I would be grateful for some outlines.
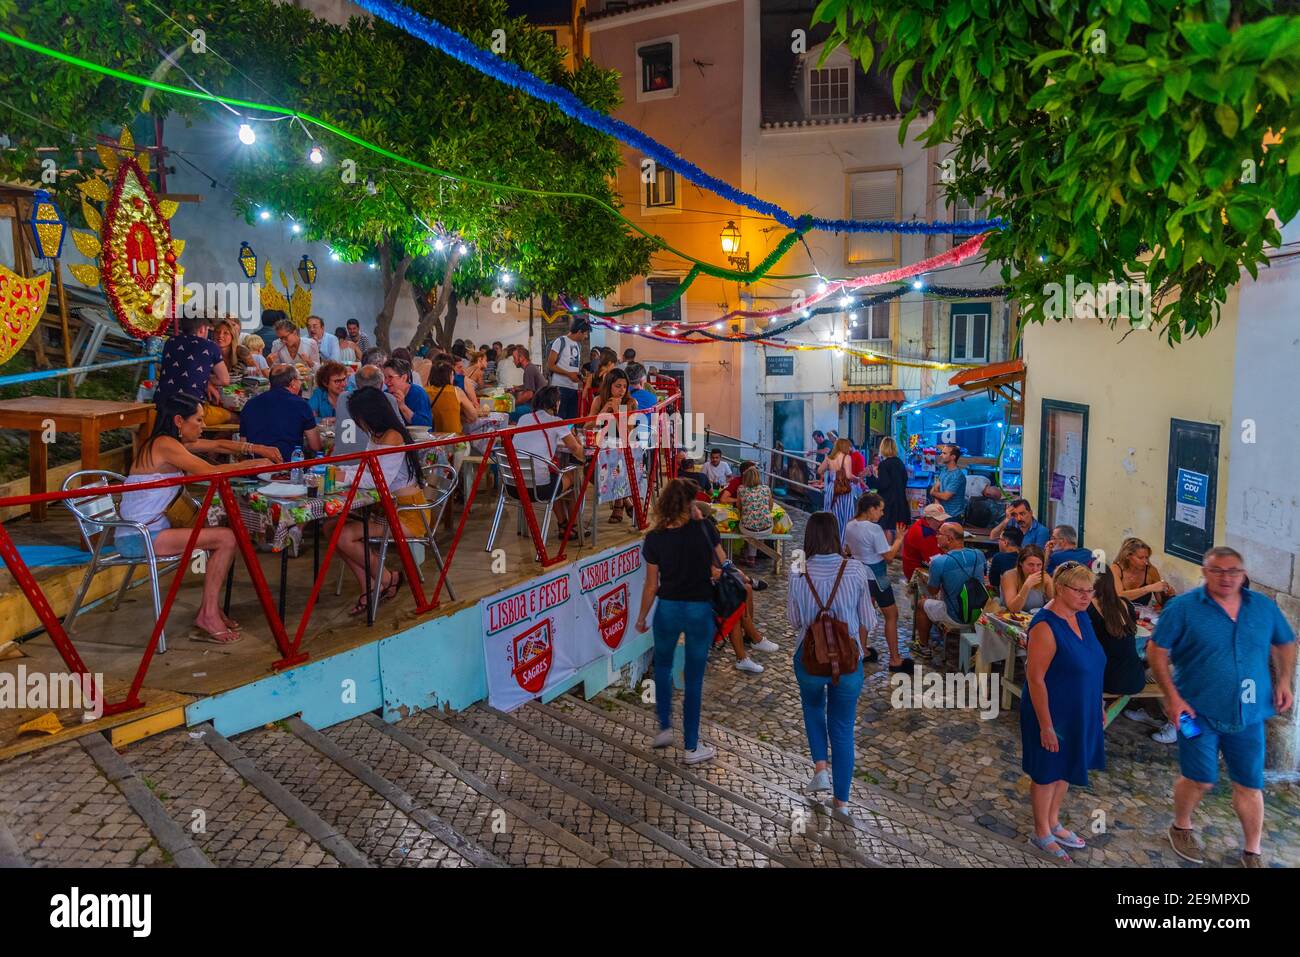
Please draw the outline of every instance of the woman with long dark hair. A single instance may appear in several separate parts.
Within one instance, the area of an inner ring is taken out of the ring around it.
[[[1043,607],[1054,598],[1053,578],[1045,572],[1045,558],[1043,550],[1035,545],[1021,547],[1015,566],[1003,573],[999,586],[1002,604],[1011,612],[1031,612]]]
[[[598,395],[590,410],[593,414],[612,417],[604,422],[598,420],[597,426],[602,427],[608,437],[604,447],[600,450],[598,465],[614,469],[624,464],[621,443],[630,439],[618,430],[627,423],[627,417],[635,414],[637,407],[636,401],[630,394],[630,382],[625,372],[616,368],[610,368],[603,377]],[[614,500],[608,522],[617,523],[622,522],[624,510],[631,511],[634,507],[631,497]],[[623,421],[619,421],[620,411],[624,414]],[[634,449],[634,460],[640,453]]]
[[[124,484],[133,485],[161,480],[182,474],[200,476],[281,461],[278,450],[249,443],[200,439],[205,424],[203,403],[189,394],[177,393],[160,400],[153,429],[134,460]],[[239,624],[221,611],[219,596],[235,555],[236,539],[229,527],[210,527],[199,530],[195,547],[209,552],[203,583],[203,593],[191,640],[227,645],[239,640]],[[165,513],[182,489],[178,486],[122,493],[119,514],[124,520],[141,523],[147,528],[154,555],[160,559],[182,555],[191,533],[191,527],[172,527]],[[148,548],[136,530],[118,529],[115,533],[115,544],[124,557],[145,559]],[[217,466],[195,456],[195,451],[241,455],[258,454],[266,457]]]
[[[1108,567],[1096,577],[1094,597],[1088,609],[1089,616],[1096,636],[1106,654],[1106,664],[1103,679],[1103,689],[1106,694],[1129,695],[1141,692],[1146,686],[1145,667],[1138,656],[1136,640],[1137,616],[1132,602],[1120,596],[1112,571]]]
[[[721,542],[711,525],[701,520],[693,507],[696,485],[678,478],[665,484],[656,503],[652,527],[644,539],[642,556],[646,576],[636,628],[639,634],[648,630],[647,617],[654,604],[654,675],[656,706],[660,730],[652,745],[658,749],[672,744],[673,657],[679,637],[685,636],[684,659],[683,741],[686,751],[685,764],[705,762],[716,755],[716,748],[698,739],[704,671],[714,632],[714,616],[712,604],[712,581],[721,574],[714,564],[715,549]]]
[[[562,397],[559,387],[547,386],[539,390],[533,398],[533,411],[522,416],[516,423],[517,427],[558,423],[549,427],[519,433],[513,438],[516,451],[529,453],[534,482],[531,493],[535,501],[549,501],[555,491],[553,484],[561,468],[560,453],[563,449],[574,462],[585,461],[585,449],[574,435],[571,427],[564,424],[559,412]],[[569,520],[569,504],[567,499],[558,498],[554,507],[559,530],[562,536]],[[573,474],[562,476],[561,495],[573,487]],[[580,535],[576,519],[569,535],[570,540]],[[537,459],[550,464],[544,471]],[[521,468],[526,474],[528,466],[521,460]]]
[[[410,445],[413,441],[399,414],[378,388],[359,388],[349,396],[348,412],[355,425],[370,438],[366,451]],[[349,614],[356,616],[366,611],[370,598],[364,591],[368,563],[370,580],[381,584],[380,601],[393,599],[401,588],[405,576],[399,571],[389,573],[380,581],[384,571],[378,564],[378,556],[366,548],[362,523],[347,520],[338,540],[338,551],[364,590]],[[385,482],[396,506],[426,504],[422,489],[424,482],[419,453],[408,450],[383,454],[377,457]],[[402,528],[407,535],[425,535],[426,529],[420,513],[406,512],[401,515]],[[375,482],[367,467],[359,483],[360,488],[375,488]],[[371,519],[382,537],[385,519]]]

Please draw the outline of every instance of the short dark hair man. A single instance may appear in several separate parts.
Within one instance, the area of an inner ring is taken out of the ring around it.
[[[998,552],[989,559],[989,581],[993,589],[998,589],[1002,574],[1016,566],[1020,550],[1023,546],[1024,534],[1015,523],[1009,523],[996,538],[999,548]]]
[[[298,371],[293,365],[280,364],[272,367],[269,376],[270,390],[247,401],[240,414],[240,427],[245,439],[253,443],[273,446],[279,450],[284,461],[290,461],[294,447],[319,453],[323,446],[314,415],[307,400],[301,397],[302,382]]]
[[[577,418],[579,409],[579,395],[582,384],[582,348],[590,333],[590,323],[581,316],[574,316],[571,321],[569,333],[554,340],[547,354],[545,369],[551,375],[550,384],[560,389],[561,401],[559,415],[564,420]]]
[[[1202,564],[1203,585],[1167,602],[1147,647],[1147,660],[1164,694],[1164,707],[1171,723],[1178,728],[1182,714],[1190,715],[1202,732],[1193,738],[1178,732],[1180,775],[1174,785],[1174,820],[1167,834],[1176,854],[1195,863],[1203,863],[1203,847],[1193,828],[1192,813],[1217,781],[1220,752],[1227,767],[1233,790],[1232,804],[1242,826],[1244,842],[1241,864],[1247,868],[1264,867],[1261,845],[1264,814],[1265,721],[1274,714],[1288,712],[1294,705],[1293,677],[1296,669],[1296,636],[1276,604],[1261,593],[1243,587],[1247,575],[1241,554],[1223,545],[1206,551]]]
[[[1018,498],[1009,503],[1005,519],[990,531],[990,537],[996,539],[1009,524],[1013,524],[1019,528],[1023,535],[1023,545],[1036,545],[1045,549],[1050,537],[1049,530],[1035,519],[1029,501],[1023,498]]]
[[[530,352],[525,346],[515,346],[513,353],[513,362],[516,368],[522,370],[522,385],[509,390],[514,394],[517,414],[511,413],[511,420],[514,421],[531,410],[531,403],[536,393],[546,386],[544,373],[536,363],[531,363]]]
[[[966,508],[966,470],[958,465],[961,456],[960,447],[951,443],[944,443],[939,447],[938,458],[938,469],[930,493],[933,499],[942,505],[949,519],[960,522]]]
[[[184,393],[206,402],[209,381],[218,386],[230,384],[230,372],[225,363],[223,354],[215,342],[208,338],[212,320],[205,316],[182,316],[179,321],[180,333],[167,339],[159,363],[159,375],[154,394],[155,404],[174,394]]]
[[[355,318],[349,318],[345,324],[349,340],[356,344],[363,354],[372,346],[371,341],[368,336],[361,332],[359,321]]]
[[[1092,564],[1093,556],[1091,551],[1078,545],[1078,534],[1074,527],[1067,525],[1058,525],[1053,528],[1051,536],[1044,550],[1047,559],[1046,570],[1048,575],[1052,575],[1061,564],[1072,561],[1088,566]]]

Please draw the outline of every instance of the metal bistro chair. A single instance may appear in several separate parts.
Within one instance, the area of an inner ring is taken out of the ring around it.
[[[404,513],[414,512],[419,514],[425,528],[424,534],[418,537],[407,534],[408,545],[421,547],[433,556],[440,573],[444,567],[444,560],[436,540],[436,535],[446,508],[458,485],[457,471],[449,465],[426,464],[423,469],[426,485],[427,502],[422,505],[396,505],[399,518]],[[367,546],[379,542],[379,565],[381,572],[374,583],[374,599],[377,606],[383,567],[389,544],[393,542],[392,530],[386,526],[384,537],[378,539],[373,537],[367,540]],[[346,566],[341,561],[335,594],[341,594]],[[449,575],[445,583],[450,599],[457,600]],[[423,561],[423,556],[415,563],[422,582],[426,580],[422,569]]]
[[[161,617],[160,575],[177,569],[179,557],[159,559],[155,554],[148,530],[144,524],[120,519],[118,503],[110,493],[87,499],[66,499],[62,502],[74,515],[86,550],[92,553],[92,561],[64,621],[64,629],[70,637],[73,633],[76,619],[94,576],[102,569],[115,566],[129,566],[112,605],[112,610],[117,610],[138,565],[145,564],[149,569],[153,604],[156,618]],[[124,475],[105,470],[82,470],[69,475],[60,488],[65,491],[77,488],[79,479],[95,479],[80,487],[90,488],[124,484]],[[132,529],[142,536],[146,557],[127,557],[116,549],[116,542],[109,544],[117,529]],[[164,631],[160,635],[158,654],[167,651]]]
[[[570,499],[573,508],[581,509],[576,499],[583,466],[577,463],[561,468],[544,458],[521,450],[515,450],[530,493],[537,487],[536,475],[553,475],[551,495],[546,502],[541,532],[542,540],[546,539],[556,503],[566,498]],[[498,470],[499,488],[493,521],[485,551],[492,552],[505,507],[512,503],[517,506],[518,534],[523,534],[523,509],[514,473],[505,449],[497,449],[492,452],[492,462]],[[582,517],[579,511],[574,524],[581,538],[583,534]],[[569,489],[564,489],[563,478],[571,474],[575,479]],[[531,496],[533,502],[537,500],[535,496]]]

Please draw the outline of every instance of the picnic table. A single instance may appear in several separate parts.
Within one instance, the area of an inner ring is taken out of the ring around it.
[[[99,468],[99,443],[102,432],[118,428],[136,428],[133,438],[133,455],[138,453],[140,446],[152,430],[155,408],[154,404],[84,399],[31,396],[0,401],[0,428],[22,429],[29,432],[29,490],[32,495],[47,492],[48,444],[43,438],[51,426],[55,432],[81,432],[81,470],[91,470]],[[31,521],[45,521],[48,503],[33,503],[30,507]]]

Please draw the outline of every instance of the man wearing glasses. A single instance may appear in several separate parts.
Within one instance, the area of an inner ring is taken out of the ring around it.
[[[1174,822],[1167,833],[1176,854],[1197,864],[1204,862],[1204,848],[1192,825],[1192,813],[1217,781],[1219,752],[1223,754],[1233,788],[1233,805],[1243,829],[1244,846],[1240,864],[1251,869],[1265,866],[1261,853],[1266,718],[1292,708],[1296,654],[1295,635],[1275,603],[1260,593],[1243,588],[1246,573],[1240,553],[1223,545],[1205,552],[1202,569],[1205,584],[1168,602],[1148,646],[1147,659],[1163,692],[1166,714],[1177,728],[1184,713],[1192,717],[1202,733],[1189,739],[1180,729],[1178,738],[1181,775],[1174,787]],[[1170,663],[1177,669],[1177,683],[1171,672]],[[1272,680],[1270,664],[1278,680]]]

